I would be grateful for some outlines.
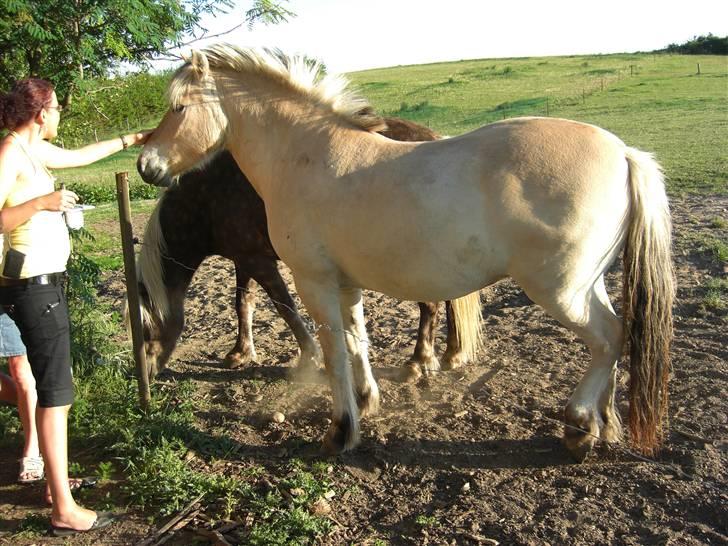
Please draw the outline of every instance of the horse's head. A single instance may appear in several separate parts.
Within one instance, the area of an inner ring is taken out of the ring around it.
[[[158,186],[168,186],[175,177],[203,162],[224,145],[224,138],[227,127],[227,119],[223,111],[206,55],[202,52],[194,51],[191,57],[176,72],[170,84],[169,91],[170,108],[140,153],[137,164],[138,171],[145,182]]]

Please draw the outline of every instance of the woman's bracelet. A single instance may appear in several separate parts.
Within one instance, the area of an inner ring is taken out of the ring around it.
[[[120,135],[120,137],[119,137],[122,143],[123,148],[124,150],[128,148],[128,145],[124,137],[124,135]]]

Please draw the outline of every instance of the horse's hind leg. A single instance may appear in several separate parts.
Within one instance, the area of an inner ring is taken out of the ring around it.
[[[379,410],[379,390],[372,373],[368,358],[368,348],[369,344],[364,317],[362,294],[361,289],[341,289],[341,312],[345,330],[347,348],[350,355],[358,406],[362,416],[374,414]]]
[[[236,282],[236,299],[235,306],[238,323],[237,339],[235,345],[227,354],[223,363],[230,368],[236,368],[242,365],[256,360],[257,356],[252,335],[252,319],[255,306],[255,297],[251,290],[252,282],[251,277],[239,264],[235,262]]]
[[[590,366],[573,393],[565,408],[565,428],[564,437],[565,445],[576,459],[581,461],[599,439],[611,442],[620,440],[622,435],[621,424],[614,405],[617,363],[622,351],[622,324],[613,311],[604,286],[604,279],[601,275],[591,287],[584,289],[576,283],[557,289],[534,289],[526,284],[520,284],[530,297],[554,317],[580,337],[588,346],[592,358]]]
[[[316,370],[323,359],[316,343],[296,309],[296,305],[286,285],[279,272],[275,261],[271,260],[259,264],[255,271],[254,278],[263,288],[272,301],[277,311],[290,328],[299,346],[300,354],[295,374],[299,372],[306,372]]]
[[[463,352],[452,307],[452,303],[448,300],[446,304],[447,334],[447,341],[446,350],[443,359],[443,368],[447,370],[453,370],[467,364],[467,358]]]
[[[418,332],[414,353],[410,361],[406,363],[403,369],[403,379],[406,381],[414,381],[420,378],[423,372],[426,374],[432,373],[440,370],[440,364],[434,352],[434,340],[438,317],[438,302],[418,302],[420,313]]]

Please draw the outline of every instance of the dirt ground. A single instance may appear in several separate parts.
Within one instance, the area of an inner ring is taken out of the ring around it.
[[[728,241],[728,229],[716,226],[715,218],[728,219],[728,198],[674,198],[675,256],[679,285],[670,408],[670,432],[663,450],[655,460],[642,459],[623,446],[601,446],[581,464],[574,464],[560,442],[562,409],[588,363],[587,350],[573,335],[543,313],[513,283],[505,281],[484,290],[485,347],[474,364],[413,383],[400,382],[399,370],[413,350],[418,317],[416,305],[367,292],[365,303],[371,346],[370,356],[383,398],[380,414],[362,421],[362,443],[355,451],[330,459],[332,533],[321,539],[322,544],[375,544],[376,538],[396,545],[423,544],[630,544],[728,544],[728,396],[727,312],[707,309],[702,304],[708,279],[725,277],[727,271],[695,242],[705,235]],[[212,257],[198,270],[188,294],[185,332],[163,381],[193,380],[207,407],[197,415],[200,429],[214,435],[224,434],[236,443],[235,453],[225,460],[199,462],[211,471],[235,475],[253,463],[265,467],[266,477],[274,485],[289,458],[319,461],[318,445],[327,427],[330,405],[329,389],[323,382],[293,383],[285,378],[297,352],[294,338],[260,289],[253,328],[259,362],[235,371],[224,368],[221,362],[234,340],[234,274],[231,262]],[[0,458],[0,510],[9,515],[1,530],[8,531],[29,512],[48,513],[39,504],[40,489],[9,486],[16,472],[15,453],[1,453]],[[75,544],[132,544],[154,531],[142,514],[134,513],[102,536],[86,537]],[[118,275],[108,279],[104,294],[121,302],[123,284]],[[612,272],[607,284],[619,310],[620,274]],[[166,544],[189,544],[201,536],[180,532]],[[625,385],[620,386],[620,411],[626,416]],[[6,540],[13,544],[54,543],[50,540]],[[284,423],[271,422],[275,411],[285,414]],[[144,218],[137,218],[135,232],[141,233]],[[444,349],[444,329],[440,329],[439,351]],[[224,535],[233,544],[235,533]]]

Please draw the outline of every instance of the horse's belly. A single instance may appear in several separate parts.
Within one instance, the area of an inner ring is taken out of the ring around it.
[[[481,236],[472,235],[457,243],[436,241],[430,243],[396,245],[390,242],[382,248],[359,246],[356,252],[340,254],[337,263],[338,268],[352,284],[386,294],[399,299],[418,301],[437,301],[454,299],[480,289],[504,277],[506,258],[498,247]]]

